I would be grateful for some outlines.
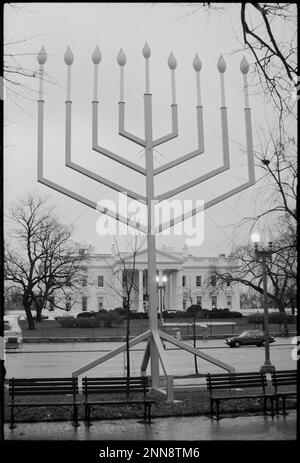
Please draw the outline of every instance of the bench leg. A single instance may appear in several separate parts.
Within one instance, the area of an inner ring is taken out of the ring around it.
[[[268,414],[267,403],[268,405],[268,400],[270,400],[271,414],[272,419],[274,416],[274,410],[273,397],[265,397],[265,395],[263,399],[264,401],[264,415],[267,416]]]
[[[219,419],[219,400],[216,400],[216,416],[218,422]]]
[[[214,400],[212,398],[210,401],[210,413],[212,419],[213,417],[213,404]]]
[[[148,423],[151,423],[151,408],[152,404],[150,403],[149,402],[147,409],[148,407]]]
[[[86,404],[85,407],[85,424],[88,426],[90,426],[90,408],[89,404]]]
[[[276,402],[276,415],[280,414],[279,413],[279,398],[277,395],[275,400]]]
[[[11,429],[15,428],[14,419],[14,408],[15,407],[11,406],[11,412],[10,416],[11,414],[10,425],[10,429]]]
[[[76,428],[77,427],[79,426],[78,421],[78,408],[77,404],[74,404],[73,409],[73,424]]]
[[[286,398],[284,397],[282,397],[283,412],[283,415],[287,415],[286,410]]]
[[[274,416],[274,397],[270,397],[271,405],[271,415],[273,419]]]

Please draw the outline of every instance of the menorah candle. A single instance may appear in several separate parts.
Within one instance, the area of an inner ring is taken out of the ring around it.
[[[65,63],[67,66],[67,84],[66,97],[66,101],[71,101],[71,66],[74,60],[74,56],[69,46],[66,52],[65,51],[64,59]]]
[[[43,100],[44,92],[44,80],[43,82],[44,76],[44,64],[46,63],[47,59],[47,54],[45,49],[43,45],[37,56],[37,60],[39,64],[39,100]]]
[[[193,66],[196,72],[196,79],[197,97],[197,106],[202,106],[201,97],[200,77],[200,72],[202,68],[202,63],[197,53],[193,61]]]
[[[176,105],[176,97],[175,78],[175,70],[177,66],[177,62],[175,57],[172,52],[171,52],[168,59],[168,65],[171,71],[171,80],[172,98],[172,104]]]
[[[145,59],[145,93],[148,94],[150,93],[150,87],[149,68],[149,59],[151,54],[151,50],[147,42],[145,42],[143,49],[143,55]]]
[[[117,57],[117,61],[120,67],[120,102],[123,102],[124,100],[124,67],[127,61],[126,55],[125,54],[122,48],[121,48],[119,52]]]
[[[217,67],[220,73],[221,91],[221,107],[225,107],[225,91],[224,78],[224,74],[226,70],[226,64],[224,59],[222,55],[221,54],[217,64]]]
[[[101,52],[98,46],[97,46],[94,51],[92,55],[92,60],[94,64],[94,82],[93,97],[93,101],[98,101],[98,66],[101,61],[102,57]]]
[[[242,60],[240,65],[240,69],[243,75],[244,83],[244,91],[245,103],[245,107],[249,107],[249,100],[248,89],[247,74],[249,70],[249,64],[245,57],[245,55]]]

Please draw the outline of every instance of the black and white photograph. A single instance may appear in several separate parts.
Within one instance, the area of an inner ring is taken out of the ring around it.
[[[299,87],[297,37],[297,3],[195,3],[18,2],[3,4],[3,69],[1,103],[3,111],[1,293],[1,438],[14,459],[24,444],[45,450],[34,454],[32,462],[47,456],[46,445],[73,445],[69,461],[76,459],[76,445],[93,445],[93,455],[79,456],[90,461],[201,461],[204,445],[232,445],[237,457],[243,444],[283,446],[297,442],[297,364],[300,338],[297,329],[297,112]]]

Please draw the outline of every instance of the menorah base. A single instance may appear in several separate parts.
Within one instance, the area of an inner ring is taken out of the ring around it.
[[[165,395],[168,402],[173,402],[174,398],[174,378],[170,371],[166,357],[163,341],[166,341],[223,369],[231,373],[235,371],[233,367],[205,353],[200,350],[157,329],[153,329],[145,332],[129,341],[129,348],[142,342],[147,341],[141,366],[141,375],[146,375],[146,370],[154,348],[163,370],[166,380],[165,384],[166,388],[165,392],[160,386],[159,381],[159,363],[157,367],[151,368],[152,389]],[[126,351],[127,347],[126,343],[99,358],[76,370],[71,375],[76,377],[114,357],[119,354]]]

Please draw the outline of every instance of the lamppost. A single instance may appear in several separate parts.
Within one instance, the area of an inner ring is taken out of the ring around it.
[[[158,291],[159,299],[158,297],[159,303],[159,310],[161,317],[162,327],[163,325],[163,314],[162,314],[164,307],[164,295],[166,287],[167,280],[167,276],[165,275],[161,276],[161,275],[157,276],[156,277],[157,287]]]
[[[267,259],[271,260],[272,252],[272,244],[271,240],[268,244],[268,249],[257,249],[260,241],[260,235],[256,232],[252,234],[251,238],[254,245],[255,255],[259,258],[261,258],[262,269],[263,287],[263,294],[264,316],[264,322],[265,344],[265,361],[259,370],[263,373],[270,373],[275,371],[275,366],[271,363],[270,359],[269,336],[269,320],[267,302],[267,280],[266,267]]]

